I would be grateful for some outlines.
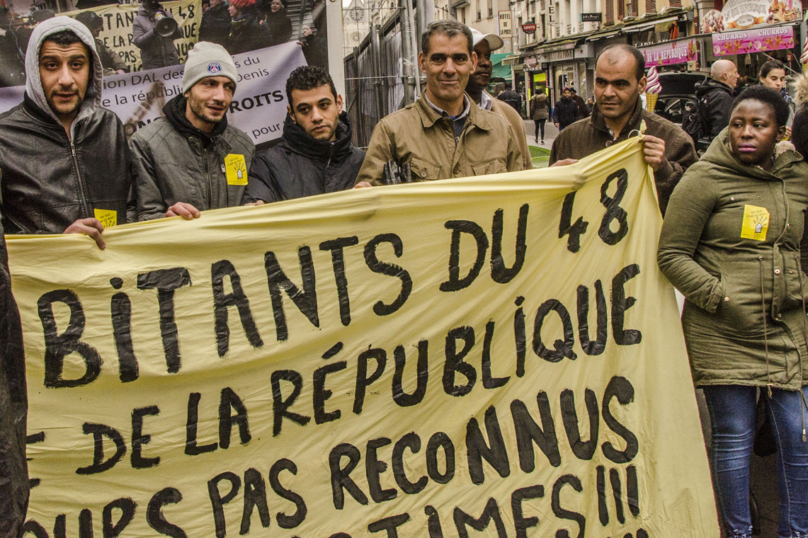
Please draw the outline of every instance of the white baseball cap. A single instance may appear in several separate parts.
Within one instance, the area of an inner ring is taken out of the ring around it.
[[[473,38],[473,47],[485,39],[487,41],[492,52],[503,47],[505,42],[496,34],[491,33],[487,34],[483,34],[479,31],[473,28],[469,27],[471,31]]]

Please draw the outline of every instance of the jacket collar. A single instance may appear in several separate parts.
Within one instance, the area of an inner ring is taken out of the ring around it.
[[[433,127],[436,122],[444,116],[436,110],[427,102],[425,93],[424,91],[417,101],[412,105],[418,112],[421,118],[422,124],[425,129]],[[485,117],[480,113],[480,109],[473,100],[466,94],[464,94],[469,103],[469,110],[466,122],[481,129],[488,131],[492,128]]]
[[[616,141],[624,133],[629,134],[632,130],[639,129],[642,121],[642,113],[643,109],[640,105],[641,101],[638,97],[633,113],[621,133],[614,133],[613,137]],[[596,129],[604,132],[612,136],[612,134],[603,117],[599,112],[597,105],[596,103],[593,107],[592,114],[590,118],[591,125]]]
[[[757,166],[752,166],[740,163],[731,151],[729,140],[729,127],[720,132],[701,159],[730,170],[735,175],[746,177],[753,177],[757,179],[773,181],[781,180],[783,170],[794,163],[802,161],[802,156],[794,150],[789,149],[776,156],[769,172]]]
[[[284,123],[282,142],[287,149],[302,156],[315,160],[329,160],[340,161],[352,152],[353,148],[352,141],[352,131],[349,117],[346,112],[342,112],[339,117],[339,123],[336,130],[336,136],[334,141],[326,141],[318,140],[309,135],[305,130],[294,122],[288,114]]]

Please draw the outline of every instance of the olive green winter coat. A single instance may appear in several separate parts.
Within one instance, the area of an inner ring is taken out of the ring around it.
[[[727,128],[713,142],[702,159],[689,168],[672,194],[660,238],[658,260],[661,271],[686,298],[682,321],[694,379],[697,386],[730,384],[734,385],[765,386],[793,390],[808,384],[808,351],[806,347],[804,303],[804,278],[800,269],[799,243],[803,233],[803,212],[808,204],[808,166],[795,151],[789,150],[777,157],[770,171],[740,163],[730,152]]]

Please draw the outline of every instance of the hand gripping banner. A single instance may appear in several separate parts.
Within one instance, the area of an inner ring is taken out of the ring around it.
[[[350,191],[263,206],[209,211],[193,222],[168,219],[107,229],[103,252],[86,236],[9,237],[14,292],[23,318],[30,404],[28,457],[33,482],[27,536],[186,537],[260,536],[313,538],[476,537],[702,538],[719,535],[710,477],[673,289],[657,269],[656,252],[661,221],[650,173],[637,137],[565,168]]]

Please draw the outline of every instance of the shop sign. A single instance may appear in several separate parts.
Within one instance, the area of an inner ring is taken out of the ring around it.
[[[721,11],[710,10],[705,13],[702,19],[702,33],[713,33],[739,29],[744,30],[752,27],[764,25],[772,25],[785,22],[799,21],[802,17],[802,0],[729,0]]]
[[[535,33],[536,29],[536,24],[532,22],[528,22],[523,24],[522,27],[523,32],[526,33],[530,34]]]
[[[602,13],[581,13],[581,22],[602,22]]]
[[[498,12],[499,24],[499,35],[502,37],[512,37],[512,15],[510,10],[504,10]]]
[[[560,51],[552,52],[546,55],[549,62],[553,62],[574,59],[574,48],[569,50],[564,50]]]
[[[647,66],[661,66],[679,64],[696,60],[698,52],[698,46],[694,39],[687,41],[682,41],[672,42],[661,45],[640,49],[644,56]]]
[[[714,56],[725,56],[788,49],[792,49],[794,45],[794,32],[792,26],[781,26],[746,30],[742,31],[719,33],[712,34]]]

